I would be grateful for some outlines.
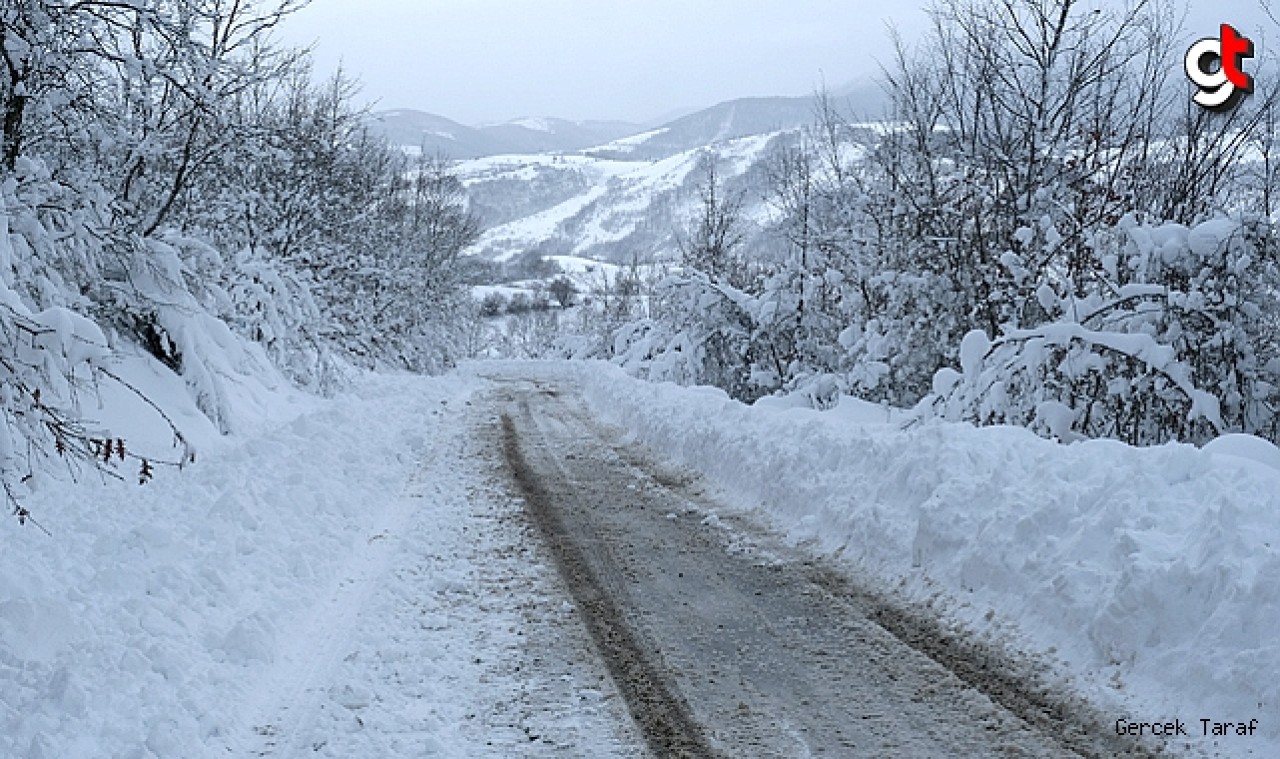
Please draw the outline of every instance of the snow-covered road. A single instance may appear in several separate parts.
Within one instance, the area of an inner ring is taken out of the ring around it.
[[[866,593],[824,563],[791,548],[741,515],[719,515],[720,505],[704,496],[697,476],[667,469],[644,451],[625,446],[595,424],[583,407],[577,383],[548,376],[535,381],[509,377],[495,395],[504,407],[508,455],[533,517],[551,545],[585,620],[655,754],[662,756],[786,757],[846,757],[1147,756],[1109,732],[1102,717],[1071,698],[1035,687],[1033,665],[1010,663],[989,647],[956,639],[938,645],[942,626]]]
[[[203,757],[628,757],[644,754],[643,747],[550,562],[521,513],[502,460],[499,422],[472,401],[488,384],[470,373],[440,378],[365,377],[344,397],[324,401],[286,394],[271,399],[272,415],[255,431],[224,439],[199,426],[199,412],[183,408],[184,429],[201,446],[200,464],[182,473],[163,471],[144,488],[128,482],[49,482],[26,503],[54,537],[7,522],[0,560],[0,756],[4,759],[199,759]],[[184,391],[152,376],[152,394],[180,400]]]
[[[628,757],[644,755],[643,747],[558,578],[512,492],[500,453],[499,423],[488,404],[470,400],[445,411],[449,424],[436,424],[399,501],[365,529],[366,534],[316,605],[286,638],[294,642],[273,666],[255,674],[251,699],[233,756],[310,757]]]
[[[1260,719],[1258,735],[1180,739],[1196,756],[1268,756],[1274,643],[1259,632],[1274,617],[1275,536],[1253,506],[1275,499],[1273,470],[1181,447],[1143,451],[1105,444],[1063,447],[1010,431],[951,426],[909,431],[870,419],[884,410],[853,405],[829,413],[739,405],[712,391],[640,384],[606,366],[489,362],[441,378],[367,377],[340,399],[277,396],[258,429],[225,439],[199,428],[193,407],[180,416],[201,450],[200,465],[147,484],[49,481],[26,502],[54,537],[11,525],[0,560],[0,758],[199,757],[633,757],[672,754],[739,756],[1114,756],[1116,720],[1217,716]],[[1157,598],[1112,614],[1115,592],[1178,580],[1196,594]],[[1164,530],[1194,538],[1196,565],[1137,530],[1158,513]],[[1215,492],[1222,505],[1202,515],[1186,505]],[[1009,639],[1045,654],[1036,660],[1007,654]],[[1095,721],[1075,691],[1106,708],[1104,725]],[[1187,473],[1167,486],[1158,477],[1172,461]],[[1042,672],[1057,646],[1070,668]],[[1031,518],[1058,526],[1032,533],[1017,526]],[[1100,669],[1097,655],[1130,652]],[[1054,560],[1058,547],[1089,562]],[[1195,529],[1209,516],[1222,523],[1212,531]]]
[[[251,672],[228,745],[231,755],[248,757],[555,756],[603,757],[660,756],[791,757],[814,756],[1120,756],[1126,748],[1078,704],[1022,685],[1034,667],[1013,668],[985,646],[924,646],[942,631],[855,588],[829,568],[707,498],[695,473],[673,470],[592,421],[577,381],[561,372],[520,365],[485,370],[487,384],[440,403],[398,493],[375,513],[311,607],[281,627],[279,654]]]

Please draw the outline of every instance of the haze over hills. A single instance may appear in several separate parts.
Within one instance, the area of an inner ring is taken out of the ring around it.
[[[587,151],[605,158],[601,150],[620,148],[613,142],[629,137],[637,138],[620,146],[627,160],[660,159],[715,142],[796,128],[813,120],[814,97],[742,97],[698,110],[682,109],[678,117],[644,125],[618,121],[577,121],[555,118],[523,118],[501,123],[469,126],[439,115],[412,109],[396,109],[371,114],[371,127],[405,149],[439,153],[454,159],[470,159],[496,155]],[[832,91],[830,96],[843,112],[857,119],[877,119],[885,112],[886,98],[877,84],[863,80]]]
[[[574,151],[584,149],[641,131],[641,126],[622,122],[598,121],[577,122],[552,118],[527,118],[509,122],[471,127],[438,115],[410,109],[398,109],[371,114],[371,125],[374,130],[384,135],[394,144],[409,150],[422,150],[429,154],[438,153],[454,159],[469,159],[493,155]]]

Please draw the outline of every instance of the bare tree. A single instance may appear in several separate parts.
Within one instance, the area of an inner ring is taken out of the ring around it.
[[[727,283],[740,288],[748,287],[751,277],[749,266],[737,255],[745,239],[742,215],[745,193],[726,190],[718,168],[719,156],[711,150],[699,155],[697,170],[703,175],[698,187],[698,205],[687,230],[676,235],[684,264],[705,273],[714,281]]]

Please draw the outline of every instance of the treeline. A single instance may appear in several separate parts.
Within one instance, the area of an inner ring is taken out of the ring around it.
[[[646,317],[626,323],[608,349],[618,361],[651,378],[717,385],[743,401],[781,392],[805,392],[819,408],[844,392],[953,419],[1024,425],[1063,439],[1110,437],[1136,444],[1202,440],[1233,430],[1280,439],[1279,275],[1273,214],[1277,188],[1274,97],[1260,91],[1231,114],[1209,113],[1192,104],[1173,7],[1147,1],[1103,10],[1073,0],[972,0],[933,6],[931,32],[913,49],[899,41],[897,58],[884,75],[894,108],[886,122],[853,124],[823,97],[813,127],[769,162],[776,242],[748,252],[743,245],[742,196],[726,192],[708,155],[698,213],[683,238],[683,271],[663,281]]]
[[[478,233],[459,183],[442,160],[409,157],[367,132],[351,83],[340,75],[322,86],[313,82],[306,54],[273,44],[273,31],[301,0],[7,0],[0,9],[0,368],[0,471],[10,503],[17,509],[17,484],[58,459],[90,467],[134,455],[120,440],[109,447],[81,417],[81,403],[92,403],[94,382],[112,381],[111,352],[125,342],[140,346],[183,376],[203,412],[225,429],[229,420],[225,378],[277,368],[298,385],[320,391],[334,386],[343,365],[434,369],[454,360],[454,314],[469,304],[453,261]]]

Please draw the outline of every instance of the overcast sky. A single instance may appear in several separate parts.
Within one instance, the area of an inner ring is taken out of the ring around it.
[[[920,37],[927,23],[918,2],[887,0],[315,0],[286,23],[280,34],[289,44],[314,44],[318,73],[328,75],[341,63],[363,83],[364,96],[382,108],[417,108],[472,124],[530,116],[647,121],[685,107],[703,107],[732,98],[755,95],[799,95],[811,92],[824,79],[831,88],[878,73],[877,61],[886,61],[892,53],[885,24],[893,23],[908,40]],[[1193,0],[1188,24],[1201,36],[1216,31],[1216,22],[1236,23],[1242,32],[1259,24],[1256,0]]]
[[[824,76],[832,88],[876,71],[875,57],[889,55],[885,22],[891,19],[905,30],[919,30],[925,17],[908,3],[856,0],[316,0],[287,23],[282,36],[292,44],[315,42],[318,69],[331,73],[339,60],[363,82],[365,95],[379,101],[382,108],[415,107],[471,124],[529,116],[645,121],[682,107],[704,107],[736,96],[810,93]]]

